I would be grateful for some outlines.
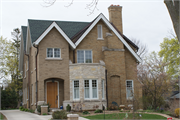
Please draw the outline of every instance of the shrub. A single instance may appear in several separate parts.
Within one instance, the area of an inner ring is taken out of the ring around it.
[[[25,112],[29,112],[29,109],[25,109]]]
[[[38,105],[37,108],[37,110],[40,114],[41,112],[41,105]]]
[[[87,111],[83,111],[83,113],[84,115],[89,114],[91,114]]]
[[[103,113],[103,111],[99,109],[98,109],[93,113]]]
[[[67,114],[65,110],[60,110],[62,111],[57,111],[53,112],[52,116],[54,120],[55,119],[67,119]]]
[[[42,115],[47,115],[47,113],[43,113]]]
[[[176,108],[175,110],[175,114],[178,118],[180,115],[179,111],[180,113],[180,108]]]
[[[34,113],[34,110],[30,109],[29,112]]]
[[[71,106],[69,104],[66,106],[66,110],[70,112],[71,110]]]

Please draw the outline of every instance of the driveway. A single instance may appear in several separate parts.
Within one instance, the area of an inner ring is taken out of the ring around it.
[[[51,116],[53,115],[39,115],[32,113],[27,112],[23,112],[19,110],[0,110],[1,113],[5,115],[8,120],[47,120],[53,117]]]
[[[52,115],[38,115],[33,113],[27,112],[23,112],[19,110],[0,110],[1,113],[6,116],[7,120],[48,120],[52,118]],[[79,117],[79,120],[88,120],[88,119],[81,117]]]

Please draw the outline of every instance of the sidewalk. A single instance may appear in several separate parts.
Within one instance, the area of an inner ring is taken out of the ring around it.
[[[20,111],[21,110],[0,110],[1,113],[6,116],[7,120],[48,120],[52,118],[52,115],[38,115],[33,113]],[[88,120],[88,119],[81,117],[79,117],[79,120]]]

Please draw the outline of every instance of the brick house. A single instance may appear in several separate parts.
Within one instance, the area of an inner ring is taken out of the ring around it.
[[[138,47],[123,34],[122,21],[122,6],[114,6],[112,5],[108,8],[109,12],[109,20],[102,14],[98,15],[92,22],[52,21],[48,20],[34,20],[28,19],[28,26],[22,26],[22,33],[20,61],[20,70],[23,71],[23,105],[28,108],[35,109],[37,105],[39,105],[45,102],[51,104],[51,108],[58,108],[63,105],[64,109],[68,103],[71,105],[73,109],[78,109],[87,110],[101,108],[103,104],[110,107],[114,101],[119,105],[125,105],[126,107],[132,103],[132,90],[136,97],[142,97],[142,88],[140,83],[137,79],[137,65],[142,59],[137,55]]]

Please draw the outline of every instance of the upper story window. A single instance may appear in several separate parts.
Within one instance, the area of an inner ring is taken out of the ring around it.
[[[61,58],[61,54],[59,53],[61,53],[60,48],[47,48],[47,58]]]
[[[92,63],[92,50],[77,50],[77,63]]]
[[[133,97],[134,92],[133,87],[133,80],[126,80],[126,93],[127,99],[132,99]]]
[[[97,27],[98,35],[98,39],[103,39],[102,26],[103,25],[98,25]]]

